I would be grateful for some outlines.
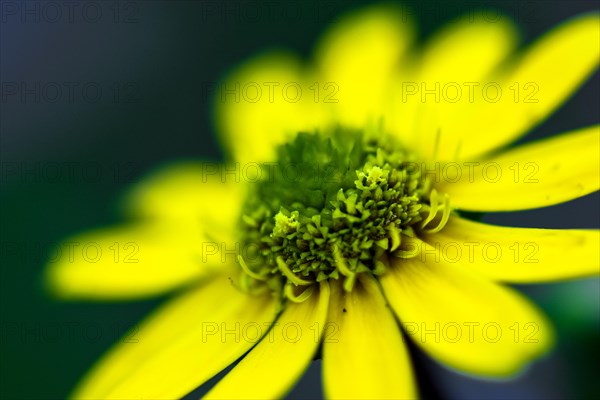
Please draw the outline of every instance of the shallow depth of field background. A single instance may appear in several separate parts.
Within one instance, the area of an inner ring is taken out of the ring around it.
[[[359,6],[361,2],[339,1],[318,2],[295,0],[289,3],[246,1],[74,1],[73,15],[63,2],[25,1],[1,1],[0,6],[1,156],[0,193],[1,264],[0,271],[0,399],[63,399],[81,376],[121,335],[165,299],[122,303],[62,303],[49,298],[43,290],[41,275],[49,247],[76,232],[120,221],[115,207],[122,191],[155,167],[180,159],[222,160],[223,154],[211,124],[210,87],[231,68],[260,51],[275,47],[287,48],[308,57],[318,36],[342,12]],[[416,356],[425,396],[451,398],[599,398],[600,390],[597,386],[600,312],[599,280],[590,279],[564,283],[521,287],[555,322],[559,336],[558,346],[551,355],[535,364],[517,380],[501,384],[471,379],[446,370],[423,356]],[[522,29],[523,38],[527,43],[564,19],[599,7],[596,1],[516,1],[405,2],[419,25],[422,40],[443,24],[469,11],[486,8],[513,16]],[[570,203],[536,211],[484,216],[484,220],[506,225],[554,228],[598,228],[600,218],[598,193]],[[565,106],[522,141],[598,123],[599,81],[597,73]],[[291,394],[289,398],[312,398],[321,396],[320,365],[317,360]]]

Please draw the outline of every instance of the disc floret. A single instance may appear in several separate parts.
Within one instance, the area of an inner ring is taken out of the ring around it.
[[[352,290],[357,275],[361,273],[380,275],[388,269],[390,256],[403,257],[407,253],[401,249],[402,237],[415,237],[414,228],[424,221],[432,211],[429,202],[432,192],[428,178],[423,174],[415,156],[394,139],[378,131],[355,131],[340,128],[328,135],[301,133],[291,142],[278,148],[278,160],[271,170],[271,175],[252,186],[244,207],[241,221],[242,245],[245,251],[238,259],[245,272],[242,276],[242,287],[249,291],[267,288],[283,294],[293,301],[301,301],[312,293],[315,284],[328,279],[342,279],[346,290]],[[434,213],[450,208],[436,206]]]

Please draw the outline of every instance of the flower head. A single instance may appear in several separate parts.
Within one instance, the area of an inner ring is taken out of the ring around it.
[[[107,246],[134,243],[139,249],[138,263],[120,259],[85,266],[84,259],[50,265],[49,280],[56,292],[70,297],[117,298],[151,295],[182,287],[187,289],[140,326],[138,346],[119,345],[98,364],[77,390],[75,397],[112,398],[144,397],[170,398],[183,396],[241,358],[206,396],[210,398],[273,398],[285,395],[321,347],[325,395],[334,398],[414,398],[418,394],[402,332],[425,352],[451,368],[481,376],[500,377],[512,375],[551,347],[554,336],[546,318],[526,299],[500,282],[542,282],[598,274],[598,231],[496,227],[464,218],[463,211],[508,211],[542,207],[566,201],[599,190],[599,128],[594,126],[509,150],[500,149],[549,115],[598,67],[599,18],[596,14],[579,17],[560,26],[513,59],[517,35],[509,22],[460,21],[441,31],[422,51],[412,50],[413,28],[404,15],[389,6],[375,6],[343,18],[321,39],[313,64],[305,64],[290,54],[277,52],[258,57],[239,67],[225,84],[231,90],[247,83],[313,89],[311,95],[274,100],[271,95],[231,100],[221,92],[217,100],[217,125],[234,160],[223,166],[188,162],[161,171],[132,190],[127,199],[127,210],[137,217],[128,225],[93,233],[85,237]],[[540,91],[539,101],[514,101],[527,90]],[[258,168],[256,177],[240,179],[251,168]]]

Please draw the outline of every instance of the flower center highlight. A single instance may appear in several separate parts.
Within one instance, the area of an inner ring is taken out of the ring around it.
[[[261,292],[269,289],[299,303],[310,296],[319,282],[329,279],[342,279],[345,290],[351,291],[358,274],[382,275],[389,266],[389,257],[409,258],[416,255],[409,245],[419,232],[433,233],[442,229],[448,219],[450,211],[447,197],[441,198],[431,186],[431,180],[423,170],[416,157],[393,138],[376,129],[362,131],[338,128],[328,135],[301,133],[292,141],[277,148],[277,161],[270,164],[268,176],[253,184],[243,207],[241,222],[242,251],[237,260],[243,270],[239,285],[242,290],[249,292]]]

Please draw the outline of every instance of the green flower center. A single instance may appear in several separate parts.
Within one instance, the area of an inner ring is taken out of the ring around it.
[[[416,235],[415,229],[432,232],[440,230],[447,220],[450,211],[447,201],[440,206],[438,196],[415,156],[393,138],[377,130],[359,131],[339,128],[327,135],[301,133],[291,142],[278,147],[277,162],[270,164],[268,176],[253,184],[243,208],[241,227],[243,252],[237,259],[243,270],[240,287],[247,291],[261,291],[267,289],[277,292],[294,301],[302,301],[312,293],[316,283],[329,279],[342,279],[345,290],[351,291],[358,273],[383,274],[389,266],[389,257],[410,257],[411,253],[400,245]]]

